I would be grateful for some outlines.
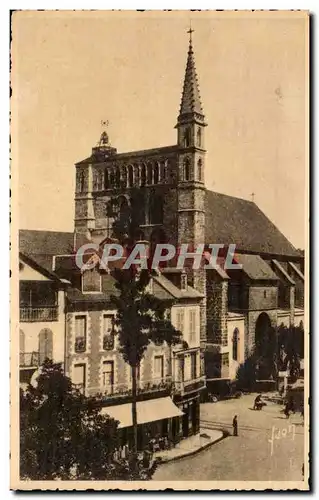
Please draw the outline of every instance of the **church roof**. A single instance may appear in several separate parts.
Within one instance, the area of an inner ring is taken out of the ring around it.
[[[279,279],[269,265],[258,255],[236,254],[235,260],[242,265],[243,272],[252,280],[264,280],[279,281]]]
[[[184,80],[183,90],[181,103],[180,110],[180,116],[186,114],[193,113],[197,113],[203,115],[203,111],[200,96],[198,80],[195,66],[195,62],[193,49],[191,36],[190,38],[188,54]]]
[[[236,245],[236,252],[252,252],[264,254],[281,255],[299,257],[303,257],[288,240],[258,207],[255,203],[250,201],[206,190],[206,215],[205,238],[207,244],[219,243],[227,246],[232,243]]]

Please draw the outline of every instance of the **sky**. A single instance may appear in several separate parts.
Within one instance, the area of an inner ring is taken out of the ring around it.
[[[193,30],[193,46],[203,108],[208,125],[204,132],[207,155],[205,177],[207,189],[250,200],[254,192],[254,201],[296,247],[305,248],[305,215],[308,160],[307,17],[299,12],[271,13],[180,12],[20,11],[13,14],[12,33],[11,115],[12,125],[12,168],[18,177],[19,228],[73,231],[75,170],[74,163],[89,156],[101,133],[101,120],[109,120],[108,132],[111,144],[122,152],[176,144],[175,126],[179,110],[188,46],[188,28],[191,20]]]

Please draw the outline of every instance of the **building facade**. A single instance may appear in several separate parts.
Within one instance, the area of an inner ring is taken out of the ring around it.
[[[226,250],[231,243],[236,245],[235,261],[242,266],[240,272],[224,269],[207,271],[187,269],[188,284],[204,296],[200,305],[200,328],[202,355],[204,359],[207,379],[223,378],[234,379],[238,365],[249,355],[258,338],[281,324],[298,325],[303,321],[303,300],[304,292],[303,257],[253,202],[210,191],[205,187],[205,170],[217,167],[214,163],[207,165],[206,157],[205,130],[207,125],[201,102],[192,41],[190,37],[181,103],[175,126],[176,132],[176,143],[169,146],[120,154],[110,143],[107,133],[103,132],[97,146],[93,147],[91,155],[76,164],[75,219],[74,223],[75,233],[80,237],[86,236],[90,241],[99,242],[106,236],[111,236],[113,218],[129,207],[133,212],[136,208],[136,220],[139,226],[139,238],[147,240],[152,244],[168,242],[176,246],[186,243],[193,247],[205,243],[207,251],[209,244],[222,244]],[[167,273],[167,279],[174,281],[174,273]]]
[[[19,258],[19,282],[20,292],[19,296],[20,316],[19,341],[19,356],[20,378],[21,384],[27,384],[37,376],[38,368],[47,357],[55,362],[65,364],[65,302],[67,282],[43,267],[30,257],[20,253]]]

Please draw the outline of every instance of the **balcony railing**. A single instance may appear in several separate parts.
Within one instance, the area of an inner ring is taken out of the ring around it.
[[[206,384],[206,376],[202,376],[195,379],[191,379],[186,381],[174,381],[174,389],[176,394],[180,394],[182,395],[186,394],[205,388]]]
[[[116,384],[110,385],[106,387],[98,387],[88,388],[87,392],[89,396],[98,395],[102,397],[109,398],[113,398],[131,396],[132,392],[131,384]],[[167,391],[171,389],[172,385],[172,381],[171,377],[164,377],[143,381],[137,381],[137,394],[143,394],[147,393],[163,391]]]
[[[39,367],[40,360],[39,353],[37,352],[31,352],[27,353],[20,353],[20,367],[25,368]]]
[[[36,322],[57,321],[58,319],[58,306],[52,306],[36,307],[30,306],[28,307],[20,307],[20,322]]]

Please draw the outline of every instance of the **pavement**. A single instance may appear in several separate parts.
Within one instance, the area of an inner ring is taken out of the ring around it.
[[[153,459],[160,458],[162,463],[164,463],[172,461],[193,455],[203,450],[224,438],[224,434],[223,431],[219,430],[204,428],[200,428],[199,433],[193,436],[184,439],[173,448],[169,450],[158,451],[153,454]]]
[[[238,415],[238,423],[239,437],[230,435],[224,439],[218,441],[198,453],[187,456],[183,459],[160,465],[153,476],[153,480],[174,481],[178,480],[183,481],[210,481],[214,480],[227,481],[302,481],[302,466],[305,461],[304,450],[304,435],[307,431],[300,413],[293,414],[288,420],[282,413],[283,406],[271,401],[260,412],[252,409],[256,394],[248,394],[239,399],[234,399],[212,403],[201,404],[201,432],[228,430],[232,435],[232,420],[234,415]]]

